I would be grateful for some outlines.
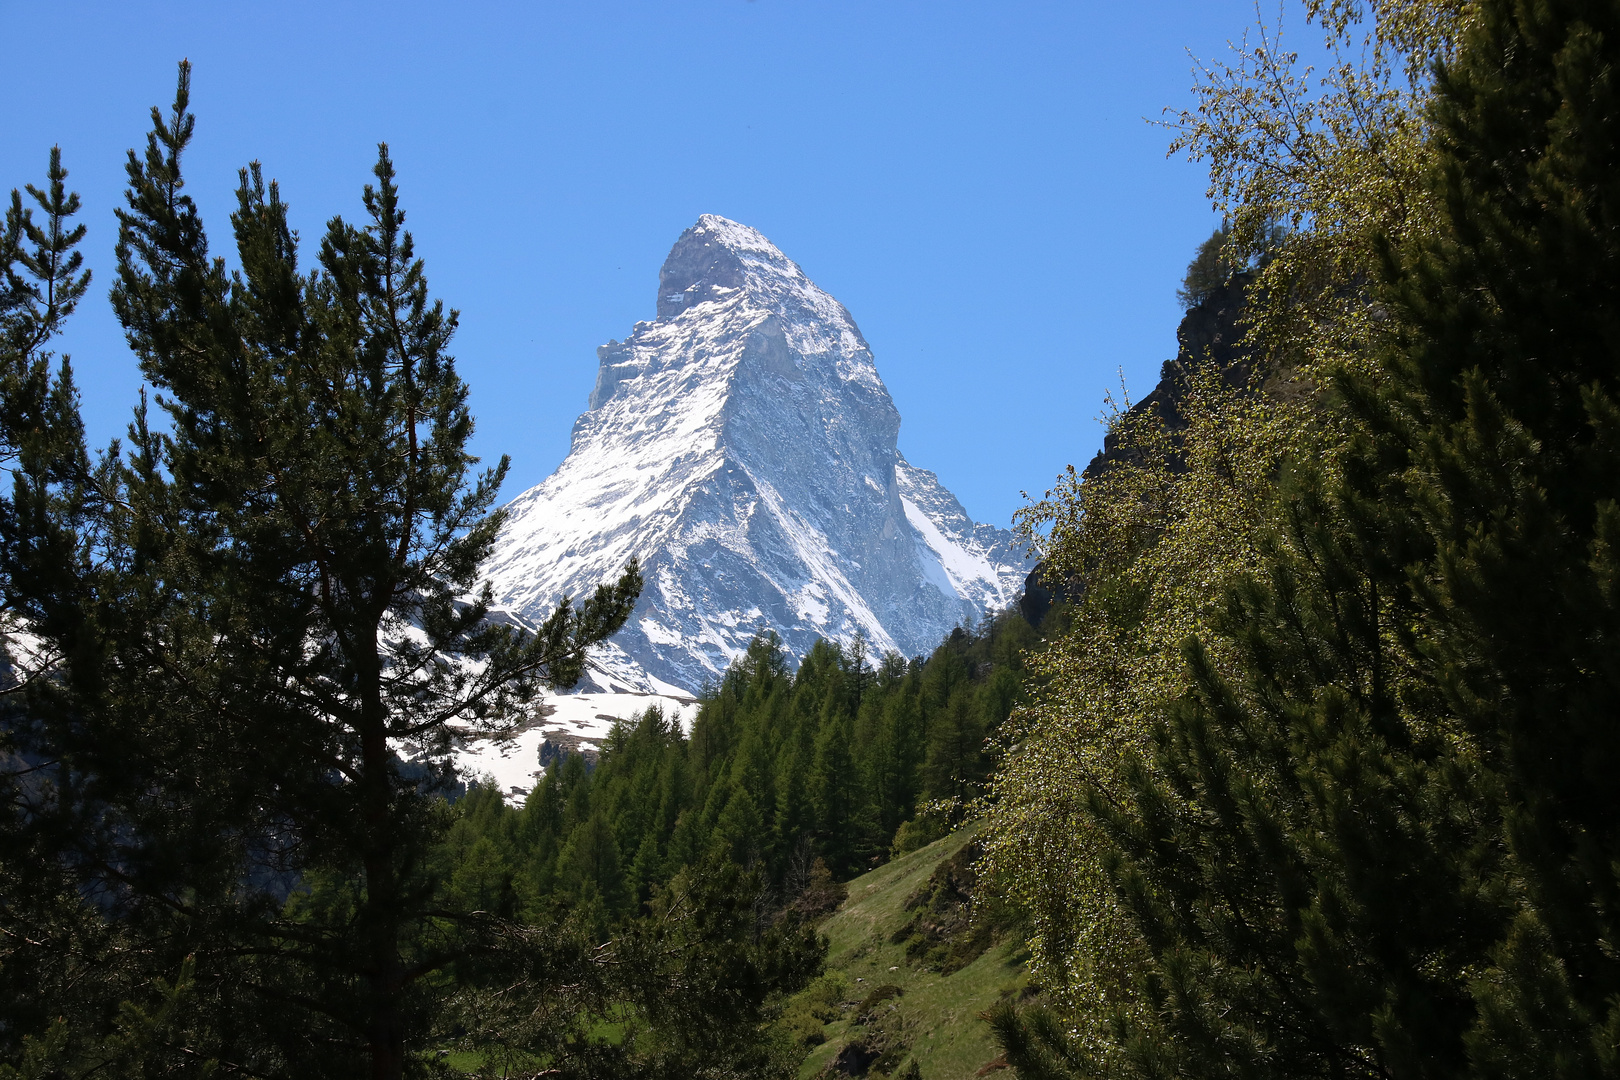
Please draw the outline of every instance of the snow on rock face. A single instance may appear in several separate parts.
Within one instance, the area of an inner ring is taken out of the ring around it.
[[[698,707],[694,699],[649,693],[600,692],[548,695],[537,720],[502,738],[460,739],[453,754],[459,773],[466,779],[475,780],[500,792],[510,802],[520,806],[544,773],[543,743],[570,751],[599,751],[616,723],[633,728],[650,706],[657,706],[668,721],[689,732]]]
[[[874,653],[924,654],[955,626],[1012,603],[1029,567],[1007,531],[974,523],[932,473],[907,464],[896,447],[900,418],[850,314],[759,232],[724,218],[706,214],[677,240],[660,272],[655,321],[637,323],[629,338],[599,347],[600,369],[587,411],[575,422],[570,453],[553,476],[516,498],[487,571],[499,604],[523,616],[542,616],[564,595],[577,597],[614,578],[631,558],[639,559],[646,584],[633,616],[599,659],[603,685],[659,693],[698,686],[723,672],[757,633],[774,629],[797,657],[819,636],[847,640],[863,630]]]

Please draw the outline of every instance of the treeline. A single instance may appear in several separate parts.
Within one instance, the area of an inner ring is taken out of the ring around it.
[[[1379,0],[1305,5],[1339,59],[1318,78],[1269,46],[1211,66],[1177,143],[1212,162],[1212,191],[1229,217],[1218,260],[1195,261],[1184,296],[1207,304],[1199,274],[1244,275],[1252,380],[1233,387],[1207,364],[1186,372],[1174,430],[1144,409],[1117,418],[1113,460],[1084,478],[1071,473],[1022,520],[1060,580],[1079,583],[1071,627],[1033,661],[1042,682],[995,780],[987,845],[992,866],[1032,917],[1043,1004],[995,1010],[996,1033],[1021,1078],[1595,1078],[1620,1076],[1620,397],[1620,6],[1609,0]]]
[[[889,654],[872,664],[861,640],[848,647],[822,640],[793,668],[774,635],[757,639],[702,700],[689,737],[653,706],[634,721],[614,725],[591,768],[579,752],[554,759],[521,809],[507,807],[497,790],[475,787],[456,804],[443,855],[450,879],[472,883],[492,911],[546,910],[557,903],[588,916],[604,935],[614,921],[639,912],[659,887],[687,868],[723,863],[757,870],[762,875],[767,906],[811,914],[824,893],[816,887],[866,871],[895,852],[914,849],[944,834],[980,795],[992,765],[988,743],[1023,696],[1025,654],[1038,640],[1020,614],[1008,611],[972,630],[956,628],[926,660]]]

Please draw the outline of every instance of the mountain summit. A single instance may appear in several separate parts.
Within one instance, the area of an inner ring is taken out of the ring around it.
[[[896,448],[900,417],[847,310],[754,228],[706,214],[678,238],[659,274],[655,321],[637,323],[628,339],[599,347],[600,368],[587,410],[574,424],[570,453],[554,474],[516,499],[488,570],[499,604],[521,615],[548,610],[562,594],[581,596],[637,558],[647,583],[634,614],[600,661],[613,682],[636,690],[695,689],[724,670],[757,633],[773,629],[796,656],[818,636],[847,640],[864,632],[871,653],[926,654],[951,628],[1012,603],[1028,568],[1008,531],[974,523],[933,473],[910,466]]]

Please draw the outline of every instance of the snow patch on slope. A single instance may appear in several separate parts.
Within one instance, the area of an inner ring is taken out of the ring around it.
[[[548,696],[542,706],[543,720],[504,738],[462,739],[454,750],[454,760],[461,776],[495,787],[511,802],[521,804],[543,773],[540,763],[541,745],[548,740],[598,750],[615,723],[633,724],[651,706],[659,706],[667,717],[689,733],[698,708],[695,700],[685,694],[614,693],[595,692]]]

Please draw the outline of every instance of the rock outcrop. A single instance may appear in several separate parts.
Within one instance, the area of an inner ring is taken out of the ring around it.
[[[1163,363],[1160,380],[1152,391],[1130,407],[1128,414],[1154,413],[1171,433],[1188,426],[1181,409],[1187,390],[1187,376],[1197,362],[1212,362],[1230,387],[1248,388],[1254,359],[1243,341],[1246,331],[1241,321],[1246,290],[1253,280],[1252,273],[1241,273],[1214,290],[1187,311],[1177,330],[1178,351],[1176,357]],[[1078,583],[1050,580],[1043,564],[1037,564],[1028,574],[1019,598],[1020,612],[1032,626],[1038,626],[1054,605],[1068,601],[1075,593]],[[1128,450],[1119,446],[1113,433],[1105,436],[1104,446],[1083,470],[1084,479],[1097,476],[1112,463],[1127,459]]]
[[[551,477],[511,502],[510,518],[488,570],[499,602],[521,617],[544,612],[563,595],[580,596],[637,558],[647,585],[630,621],[603,655],[598,683],[636,689],[695,688],[721,674],[759,632],[774,631],[797,656],[818,636],[847,640],[863,634],[873,655],[892,648],[907,656],[929,651],[954,627],[1013,603],[1029,567],[1007,531],[975,523],[932,473],[912,466],[896,449],[900,418],[850,313],[756,230],[707,214],[679,238],[660,271],[655,319],[598,349],[599,371],[587,410],[575,423],[570,454]]]

